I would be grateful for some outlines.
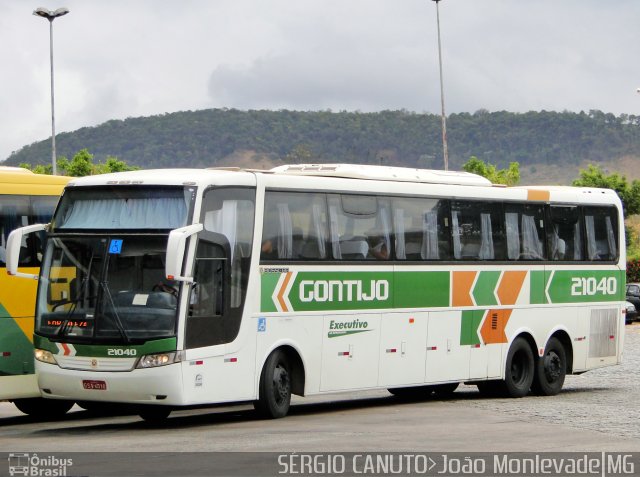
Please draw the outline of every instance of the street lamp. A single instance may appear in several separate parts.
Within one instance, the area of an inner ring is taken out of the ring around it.
[[[448,148],[447,144],[446,121],[445,108],[444,93],[443,82],[442,61],[441,46],[439,12],[439,2],[442,0],[432,0],[436,3],[437,23],[438,44],[439,66],[440,83],[441,103],[442,138],[443,146],[444,170],[448,171]]]
[[[33,13],[34,15],[39,16],[48,20],[50,25],[50,58],[51,80],[51,106],[52,128],[52,171],[53,175],[57,175],[56,158],[55,131],[55,120],[54,97],[54,77],[53,54],[53,20],[58,17],[60,17],[69,13],[69,9],[65,8],[58,8],[54,12],[42,7],[38,7]]]

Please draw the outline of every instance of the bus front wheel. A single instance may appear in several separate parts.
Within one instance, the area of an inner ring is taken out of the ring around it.
[[[506,362],[504,386],[505,393],[508,397],[519,398],[527,395],[531,387],[534,376],[534,359],[532,349],[524,338],[520,337],[513,341],[508,353]]]
[[[290,406],[291,394],[291,369],[288,358],[282,350],[276,350],[268,357],[261,374],[259,389],[259,399],[253,403],[255,408],[261,416],[272,419],[284,417],[288,412]]]
[[[157,423],[162,422],[167,419],[170,414],[172,410],[170,406],[152,405],[142,405],[138,410],[138,415],[145,421],[153,423]]]
[[[58,400],[39,398],[26,398],[24,399],[17,399],[13,401],[14,405],[22,412],[30,416],[41,418],[50,418],[60,417],[67,413],[70,410],[74,403],[72,401]]]
[[[561,342],[557,338],[553,337],[547,343],[543,356],[539,358],[536,364],[535,375],[532,386],[532,390],[535,394],[543,396],[553,396],[559,393],[563,386],[566,374],[567,361],[566,360],[566,352]]]

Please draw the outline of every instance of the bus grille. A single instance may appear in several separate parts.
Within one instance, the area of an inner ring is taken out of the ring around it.
[[[589,358],[594,358],[611,357],[616,355],[616,337],[618,333],[618,324],[617,320],[618,314],[618,309],[597,309],[591,311],[590,326],[589,353]]]
[[[107,358],[103,357],[99,358],[83,357],[73,356],[75,357],[66,356],[66,357],[57,355],[56,360],[61,368],[66,369],[109,372],[120,371],[131,371],[135,364],[137,358]]]

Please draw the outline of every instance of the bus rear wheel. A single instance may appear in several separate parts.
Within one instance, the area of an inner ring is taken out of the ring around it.
[[[268,358],[262,370],[259,387],[259,396],[258,400],[254,402],[254,407],[262,417],[273,419],[284,417],[288,412],[290,406],[291,396],[291,367],[288,359],[285,353],[280,350],[275,350]]]
[[[535,375],[532,385],[532,390],[535,394],[543,396],[552,396],[558,394],[562,388],[565,380],[567,363],[566,358],[566,352],[563,345],[557,338],[553,337],[547,343],[543,356],[539,358],[536,364]]]
[[[532,350],[525,338],[519,337],[514,340],[508,352],[505,372],[504,389],[506,396],[516,398],[523,397],[527,395],[531,387],[534,376],[534,359]]]
[[[14,405],[22,412],[30,416],[41,418],[53,417],[53,418],[62,416],[68,412],[74,404],[72,401],[37,398],[27,398],[23,399],[17,399],[13,401]]]

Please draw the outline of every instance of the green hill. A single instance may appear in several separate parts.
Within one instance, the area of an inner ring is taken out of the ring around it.
[[[395,110],[372,113],[349,112],[245,111],[230,109],[212,109],[110,121],[97,126],[57,135],[58,155],[70,157],[82,148],[88,148],[98,162],[110,155],[142,167],[206,167],[224,165],[267,167],[285,162],[340,162],[369,163],[429,168],[442,168],[442,154],[440,116]],[[457,169],[473,155],[501,167],[518,160],[525,177],[529,173],[536,177],[548,169],[552,180],[559,170],[573,170],[588,162],[601,163],[640,157],[640,116],[616,115],[595,111],[575,113],[567,112],[530,112],[526,113],[492,112],[482,110],[475,113],[451,114],[447,122],[451,169]],[[10,156],[4,165],[49,163],[51,142],[47,139],[24,147]]]

